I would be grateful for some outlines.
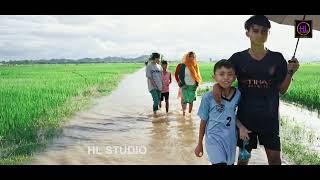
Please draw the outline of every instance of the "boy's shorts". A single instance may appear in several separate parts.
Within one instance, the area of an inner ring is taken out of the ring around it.
[[[164,92],[166,93],[161,93],[160,101],[163,101],[165,98],[165,101],[168,101],[169,99],[169,92]]]
[[[252,149],[257,149],[258,140],[259,140],[259,144],[264,146],[265,148],[277,151],[280,151],[281,149],[280,137],[279,134],[275,133],[270,133],[266,134],[251,132],[253,133],[249,133],[249,139],[250,137],[249,144],[245,147],[250,153]],[[238,130],[238,135],[237,146],[240,148],[244,147],[243,146],[243,140],[241,140],[239,136],[239,132]]]

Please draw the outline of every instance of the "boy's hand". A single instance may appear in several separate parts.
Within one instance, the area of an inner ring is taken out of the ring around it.
[[[222,95],[222,91],[219,85],[217,83],[213,85],[213,96],[215,101],[219,104],[221,104],[222,100],[221,95]]]
[[[294,56],[292,59],[287,62],[289,62],[288,65],[288,73],[292,75],[299,69],[299,62]]]
[[[199,143],[196,147],[194,152],[196,153],[194,154],[198,157],[202,157],[203,155],[203,147],[202,143]]]
[[[239,129],[239,135],[240,139],[245,140],[249,140],[250,138],[249,139],[249,134],[247,134],[252,132],[245,127],[246,126],[241,126]]]

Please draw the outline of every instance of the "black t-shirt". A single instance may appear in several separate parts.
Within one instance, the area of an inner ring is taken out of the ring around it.
[[[239,103],[237,115],[239,119],[248,129],[258,133],[279,133],[279,87],[285,78],[287,73],[287,63],[282,54],[281,53],[268,50],[264,58],[259,61],[252,58],[247,49],[243,51],[233,54],[229,59],[235,67],[238,83],[239,90],[241,91],[241,98]]]

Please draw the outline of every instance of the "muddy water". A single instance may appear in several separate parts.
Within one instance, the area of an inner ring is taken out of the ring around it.
[[[63,132],[60,137],[53,140],[53,141],[45,151],[34,155],[31,164],[209,164],[206,155],[201,158],[196,158],[193,152],[197,142],[199,125],[199,119],[196,114],[199,104],[199,98],[194,104],[193,112],[183,117],[179,99],[177,99],[178,87],[174,81],[170,87],[170,105],[168,114],[165,113],[165,106],[161,109],[157,117],[153,117],[152,106],[152,95],[148,92],[144,68],[131,75],[128,75],[110,95],[95,100],[91,108],[78,113],[67,123],[64,125]]]
[[[206,165],[208,164],[206,152],[202,158],[195,157],[194,152],[194,148],[197,142],[200,120],[196,115],[200,101],[198,96],[192,113],[183,117],[179,100],[177,97],[178,87],[174,80],[170,87],[170,105],[168,114],[165,113],[164,104],[157,117],[153,117],[151,95],[148,91],[145,75],[145,70],[144,68],[128,76],[121,81],[118,87],[110,95],[94,100],[93,104],[90,108],[77,113],[64,125],[62,134],[51,143],[45,151],[34,155],[30,164],[163,164],[167,165],[182,164],[201,164]],[[296,121],[308,121],[313,129],[319,129],[319,116],[311,113],[304,109],[282,102],[280,106],[280,112],[282,117]],[[259,146],[258,150],[253,150],[252,158],[248,164],[267,164],[267,159],[263,147]],[[201,85],[201,88],[212,85],[212,83]],[[283,164],[287,164],[285,159],[283,159]]]

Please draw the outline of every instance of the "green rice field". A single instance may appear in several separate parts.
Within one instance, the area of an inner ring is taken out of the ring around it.
[[[125,64],[115,63],[113,64],[88,64],[32,65],[0,66],[0,164],[18,164],[26,160],[30,155],[44,147],[52,137],[56,136],[60,130],[61,124],[73,114],[86,106],[94,96],[106,95],[116,87],[125,74],[131,73],[144,66],[144,64]],[[281,96],[283,100],[299,104],[311,109],[320,110],[320,64],[301,64],[298,72],[294,75],[294,79],[289,90],[285,95]],[[203,82],[212,82],[212,77],[213,63],[201,63],[199,64]],[[177,64],[173,63],[169,65],[169,70],[173,73]],[[285,147],[290,148],[287,142]]]
[[[0,66],[0,163],[7,163],[19,161],[26,155],[31,153],[45,143],[48,137],[54,136],[59,128],[62,119],[71,115],[89,102],[90,97],[111,92],[117,85],[124,74],[132,73],[139,68],[143,67],[143,64],[68,64],[64,65],[28,65],[6,66]]]

